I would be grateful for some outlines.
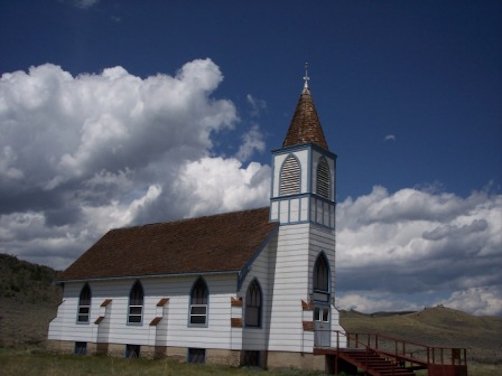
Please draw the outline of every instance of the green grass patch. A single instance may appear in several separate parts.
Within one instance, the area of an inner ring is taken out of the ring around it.
[[[267,371],[256,368],[239,368],[214,365],[196,365],[181,363],[168,359],[153,360],[143,359],[128,359],[100,356],[57,355],[39,350],[28,350],[0,349],[0,375],[5,376],[89,376],[108,376],[112,375],[123,376],[207,376],[212,375],[231,376],[298,376],[303,375],[318,376],[323,374],[318,372],[309,372],[291,369]]]

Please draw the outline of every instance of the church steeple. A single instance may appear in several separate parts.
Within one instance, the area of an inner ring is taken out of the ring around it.
[[[282,145],[284,147],[311,143],[316,144],[324,149],[329,150],[311,94],[308,83],[310,79],[308,75],[307,66],[306,64],[306,73],[304,77],[304,87],[301,94],[287,133]]]
[[[335,218],[336,192],[335,187],[336,155],[328,150],[328,146],[310,93],[308,71],[306,71],[304,79],[304,86],[289,128],[281,148],[273,151],[273,166],[270,221],[277,221],[284,226],[302,223],[308,223],[334,229],[335,225]]]

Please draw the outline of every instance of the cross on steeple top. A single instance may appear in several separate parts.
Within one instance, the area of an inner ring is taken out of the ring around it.
[[[310,79],[310,77],[308,75],[308,69],[309,65],[307,61],[305,64],[305,76],[303,77],[304,81],[304,91],[307,91],[309,89],[308,82]]]

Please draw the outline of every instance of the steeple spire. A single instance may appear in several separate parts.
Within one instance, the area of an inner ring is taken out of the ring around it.
[[[306,62],[305,65],[305,76],[303,77],[304,81],[304,84],[303,93],[305,93],[309,91],[308,80],[309,82],[310,78],[308,75],[308,62]]]
[[[310,79],[308,75],[308,62],[305,66],[304,86],[297,105],[286,136],[283,142],[283,147],[312,143],[328,150],[328,147],[310,91],[308,83]]]

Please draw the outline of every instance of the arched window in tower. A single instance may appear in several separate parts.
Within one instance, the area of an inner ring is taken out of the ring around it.
[[[250,284],[247,290],[246,296],[245,307],[245,327],[261,327],[262,305],[262,294],[260,286],[257,280],[255,278]]]
[[[142,286],[139,280],[136,281],[131,289],[129,297],[128,323],[133,324],[138,324],[142,322],[142,318],[144,298],[144,294]]]
[[[92,294],[89,285],[86,283],[83,287],[80,294],[79,298],[78,313],[77,322],[82,323],[89,323],[89,318],[91,303]]]
[[[207,285],[202,277],[199,277],[192,287],[190,298],[189,317],[189,321],[190,325],[200,325],[202,326],[207,325],[208,299],[208,294],[209,296]]]
[[[318,163],[317,167],[316,180],[316,194],[320,195],[320,196],[325,198],[330,199],[331,193],[331,179],[329,167],[328,163],[325,157],[320,157]]]
[[[329,297],[329,281],[330,277],[329,266],[328,262],[323,252],[318,257],[315,263],[313,273],[313,286],[314,300],[323,301],[328,301]]]
[[[281,167],[280,176],[280,180],[279,195],[283,196],[286,195],[296,194],[300,193],[300,164],[297,158],[293,155],[289,155],[285,160]]]

